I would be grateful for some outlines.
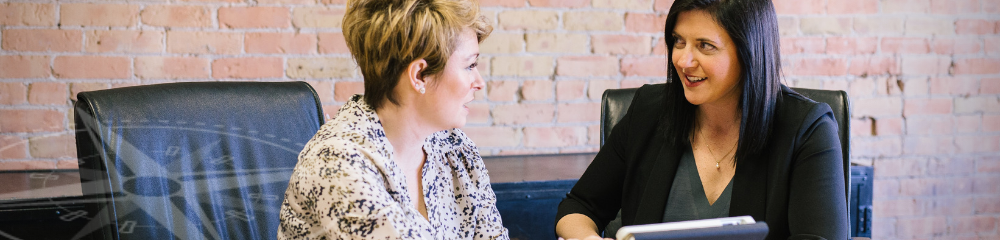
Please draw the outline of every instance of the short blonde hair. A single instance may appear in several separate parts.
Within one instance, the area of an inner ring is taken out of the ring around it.
[[[474,0],[349,0],[343,22],[343,33],[350,52],[361,70],[364,79],[365,101],[375,109],[379,109],[386,100],[394,104],[400,104],[392,92],[398,82],[398,78],[412,61],[423,59],[429,64],[421,73],[422,76],[438,74],[442,71],[455,47],[459,34],[467,28],[475,32],[480,43],[489,35],[492,29],[484,17],[480,16],[478,2]]]

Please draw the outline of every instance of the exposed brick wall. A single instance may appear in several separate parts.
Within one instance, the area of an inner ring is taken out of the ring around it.
[[[777,0],[785,80],[790,86],[847,90],[852,98],[852,159],[858,163],[875,166],[875,239],[946,238],[998,238],[1000,218],[1000,0]],[[0,169],[75,168],[70,101],[78,92],[163,82],[239,80],[260,81],[307,81],[317,89],[327,112],[331,114],[353,94],[363,90],[360,76],[349,55],[340,30],[345,0],[217,0],[171,1],[162,0],[111,2],[92,0],[68,1],[0,1]],[[664,82],[666,60],[662,28],[670,0],[482,0],[483,13],[495,24],[494,34],[481,45],[480,71],[489,83],[470,106],[469,125],[465,128],[486,155],[576,152],[595,152],[599,143],[599,103],[602,90]]]

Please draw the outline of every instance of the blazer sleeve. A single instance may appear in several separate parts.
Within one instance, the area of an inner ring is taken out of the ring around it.
[[[800,136],[801,143],[797,152],[793,157],[790,175],[789,189],[788,220],[790,235],[789,239],[848,239],[850,234],[844,183],[843,158],[838,133],[838,128],[831,111],[826,104],[818,104],[806,119],[815,119],[810,123],[804,123],[806,127]]]
[[[627,146],[634,145],[630,139],[636,119],[636,108],[641,98],[642,88],[639,88],[627,112],[617,124],[612,128],[611,133],[585,172],[560,204],[555,219],[556,223],[566,215],[576,213],[585,215],[594,221],[598,227],[598,232],[602,232],[609,222],[615,218],[618,211],[621,207],[622,189],[626,174],[626,160],[631,151]]]

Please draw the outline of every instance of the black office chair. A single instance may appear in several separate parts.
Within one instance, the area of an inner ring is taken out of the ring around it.
[[[838,124],[843,156],[843,165],[844,171],[847,202],[850,203],[850,156],[849,151],[850,135],[850,125],[848,119],[850,116],[850,107],[848,97],[846,91],[808,89],[802,88],[791,88],[791,89],[812,100],[825,103],[829,105],[833,111],[835,119]],[[628,88],[624,89],[609,89],[604,92],[602,96],[601,123],[600,127],[601,133],[601,139],[600,144],[603,146],[614,125],[617,124],[626,113],[638,88]],[[620,222],[612,222],[609,226],[616,224],[620,227]]]
[[[322,107],[313,88],[303,82],[194,82],[139,86],[79,93],[75,108],[77,143],[83,194],[95,197],[80,214],[92,219],[74,238],[110,239],[273,239],[277,234],[280,206],[299,152],[323,124]]]

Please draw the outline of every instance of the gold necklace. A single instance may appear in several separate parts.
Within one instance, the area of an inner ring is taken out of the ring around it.
[[[718,160],[716,160],[716,166],[717,170],[721,169],[720,162],[723,160],[733,152],[738,144],[734,144],[734,145],[729,152],[725,154],[722,158],[718,158]],[[712,158],[716,158],[716,157],[710,146],[706,145],[706,147],[709,150],[712,157]]]

